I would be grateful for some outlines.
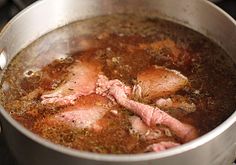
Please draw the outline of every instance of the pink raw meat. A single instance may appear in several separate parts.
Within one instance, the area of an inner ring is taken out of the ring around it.
[[[109,107],[108,106],[109,100],[105,97],[100,96],[95,94],[91,94],[93,95],[85,96],[81,97],[75,105],[67,107],[61,112],[55,115],[45,119],[42,121],[44,122],[50,125],[52,125],[49,123],[60,123],[67,124],[67,125],[81,129],[88,128],[93,128],[96,130],[97,128],[101,129],[99,128],[101,127],[96,125],[97,121],[98,121],[103,118],[104,115],[109,111]]]
[[[164,142],[166,141],[164,141],[159,143],[153,144],[147,147],[146,151],[151,151],[158,152],[163,151],[170,148],[176,147],[180,145],[181,144],[169,141]]]
[[[143,139],[148,140],[157,139],[161,137],[162,136],[163,136],[161,131],[158,129],[156,129],[154,130],[145,125],[141,119],[139,117],[135,116],[131,116],[129,119],[131,123],[132,127],[131,131],[135,133],[138,133],[141,137]]]
[[[141,117],[141,118],[145,123],[145,124],[149,126],[153,126],[159,124],[164,125],[170,128],[177,136],[181,138],[183,142],[187,142],[197,137],[197,132],[195,128],[187,124],[184,124],[158,108],[155,108],[151,106],[134,101],[129,99],[125,91],[126,88],[124,84],[118,80],[111,80],[111,82],[117,81],[110,86],[106,86],[106,84],[109,84],[109,80],[105,77],[104,76],[100,76],[98,81],[100,82],[104,82],[103,84],[99,83],[97,83],[97,89],[99,90],[96,90],[97,94],[104,94],[109,96],[109,98],[114,97],[114,98],[118,103],[131,111]]]
[[[90,62],[84,61],[77,61],[76,63],[71,66],[68,70],[69,70],[69,75],[66,82],[54,90],[49,92],[45,93],[41,96],[42,100],[42,104],[56,103],[57,104],[61,105],[74,104],[76,99],[81,96],[85,96],[91,94],[95,92],[95,86],[98,76],[101,72],[101,68],[100,64],[94,61]]]

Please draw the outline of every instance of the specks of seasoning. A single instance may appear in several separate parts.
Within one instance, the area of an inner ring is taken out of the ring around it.
[[[195,90],[193,93],[196,95],[199,95],[200,93],[200,91],[199,90]]]
[[[120,62],[120,57],[112,57],[112,62],[116,64],[119,64]]]
[[[95,105],[100,106],[102,106],[102,103],[100,102],[96,102]]]
[[[120,36],[118,37],[123,37],[125,35],[122,33],[117,34]]]
[[[172,135],[171,131],[167,128],[164,128],[164,132],[166,136],[171,137]]]
[[[106,48],[107,51],[111,51],[112,49],[109,47]]]
[[[118,111],[116,110],[111,110],[110,112],[115,115],[118,115]]]
[[[69,46],[62,40],[54,43],[53,47],[48,46],[49,49],[58,49],[53,51],[60,51],[67,52],[69,57],[71,52],[76,52],[73,55],[74,60],[69,58],[67,59],[56,60],[56,66],[53,62],[46,58],[36,64],[47,63],[49,65],[39,70],[44,74],[41,83],[35,83],[35,76],[26,77],[23,74],[29,65],[24,61],[29,61],[38,56],[38,51],[24,59],[24,51],[16,57],[15,62],[10,63],[7,76],[4,80],[8,80],[10,87],[9,92],[4,92],[4,100],[2,105],[21,123],[30,129],[29,125],[33,125],[36,118],[37,122],[43,121],[37,131],[36,127],[34,132],[54,142],[75,149],[84,151],[113,154],[123,153],[123,154],[144,152],[147,143],[162,141],[162,138],[175,139],[174,132],[171,138],[171,133],[159,125],[155,128],[150,128],[151,132],[147,132],[148,136],[152,136],[156,137],[160,133],[154,131],[158,130],[162,132],[160,138],[149,141],[144,140],[137,132],[132,134],[131,125],[128,119],[133,113],[123,108],[116,103],[108,100],[107,104],[94,101],[91,105],[100,108],[104,107],[108,111],[100,121],[96,124],[102,128],[97,133],[93,127],[85,130],[75,127],[82,122],[73,117],[69,118],[63,113],[70,105],[57,108],[56,104],[44,105],[41,104],[39,108],[29,102],[41,103],[40,94],[34,99],[30,98],[27,90],[26,94],[18,89],[22,88],[17,83],[21,81],[22,76],[27,80],[24,84],[29,87],[32,84],[38,84],[29,88],[31,90],[41,87],[43,93],[49,90],[49,88],[56,89],[58,85],[66,83],[68,79],[76,86],[75,82],[77,72],[73,73],[69,71],[76,65],[69,63],[73,62],[79,65],[85,61],[91,59],[102,63],[102,72],[111,79],[120,79],[130,86],[137,85],[137,74],[142,70],[151,65],[163,66],[179,70],[188,76],[191,80],[189,86],[184,90],[180,90],[175,94],[182,95],[191,97],[199,110],[205,109],[187,116],[187,119],[180,117],[181,121],[187,122],[191,119],[198,129],[204,133],[208,132],[229,116],[236,100],[234,85],[236,83],[230,82],[231,76],[227,69],[212,69],[219,66],[219,61],[216,61],[216,65],[212,63],[213,58],[218,55],[223,54],[227,57],[225,53],[215,46],[202,46],[197,51],[193,50],[190,42],[197,42],[201,38],[184,28],[179,30],[176,26],[170,23],[160,20],[145,23],[145,19],[129,19],[134,17],[109,16],[109,19],[104,17],[96,21],[81,22],[73,24],[72,27],[76,27],[76,33],[71,33],[66,35]],[[160,45],[160,48],[154,49],[152,43],[164,40],[169,38],[179,45],[181,54],[173,54],[171,46]],[[86,40],[86,44],[91,44],[89,48],[81,50],[79,44],[82,40]],[[86,104],[86,96],[82,96],[75,105]],[[141,99],[137,101],[155,106],[155,100],[150,101]],[[72,126],[62,122],[62,120],[56,121],[53,117],[64,119],[63,121],[69,120],[73,123]],[[32,109],[38,109],[38,118],[33,117]],[[184,57],[188,56],[182,48],[190,50],[190,59]],[[64,30],[60,31],[53,34],[64,35]],[[24,94],[28,100],[18,100]],[[181,36],[190,40],[182,41],[178,38]],[[106,27],[106,32],[101,32],[101,26]],[[191,41],[191,35],[196,36],[196,41]],[[72,86],[67,86],[66,89],[69,94]],[[65,80],[57,83],[53,81],[58,79]],[[171,114],[171,110],[175,116],[173,109],[166,112]],[[200,45],[211,45],[204,42]],[[181,42],[188,47],[182,47]],[[226,62],[220,62],[227,67]],[[83,29],[79,31],[81,23]],[[141,95],[141,91],[137,91],[138,95]],[[45,41],[43,37],[39,42]],[[198,59],[199,55],[203,60]],[[103,23],[98,23],[102,19]],[[84,28],[88,26],[94,28]],[[143,91],[143,96],[147,97]],[[219,93],[214,96],[214,92]],[[219,117],[222,113],[224,117]],[[143,43],[144,47],[139,46]],[[222,74],[226,76],[221,78]],[[27,53],[31,52],[26,49]],[[203,84],[203,88],[199,87]],[[178,110],[178,113],[183,111]]]

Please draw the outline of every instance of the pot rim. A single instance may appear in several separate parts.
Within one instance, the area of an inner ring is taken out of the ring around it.
[[[80,151],[62,146],[62,145],[55,144],[33,133],[27,129],[11,117],[0,104],[0,113],[7,122],[9,123],[21,133],[28,138],[37,143],[45,147],[66,155],[81,158],[101,161],[114,162],[132,162],[141,161],[164,158],[183,153],[201,146],[206,143],[212,140],[216,137],[221,134],[235,123],[236,123],[236,111],[228,118],[221,124],[211,131],[192,141],[177,147],[156,153],[152,153],[132,154],[136,156],[132,158],[131,154],[124,154],[119,155],[113,154],[101,154],[88,152],[84,151]],[[19,13],[12,19],[6,24],[0,33],[0,38],[9,27],[25,13],[26,13],[30,10],[32,10],[36,7],[41,3],[43,3],[48,0],[40,0],[42,1],[37,1],[29,6]],[[217,6],[207,0],[203,0],[205,4],[217,10],[233,23],[236,28],[236,21],[228,14],[223,10]]]

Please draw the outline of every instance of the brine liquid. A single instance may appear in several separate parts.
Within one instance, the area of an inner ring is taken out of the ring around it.
[[[108,124],[108,128],[98,133],[88,129],[78,129],[62,123],[51,125],[37,124],[44,119],[61,112],[64,108],[47,105],[42,105],[40,97],[45,91],[53,90],[59,85],[64,82],[68,74],[67,68],[83,56],[96,59],[103,65],[102,71],[110,79],[118,79],[126,84],[131,86],[136,83],[136,77],[139,72],[153,65],[165,66],[165,67],[179,71],[189,79],[190,84],[176,94],[185,96],[195,104],[197,108],[195,112],[187,113],[181,110],[172,110],[166,111],[171,115],[177,118],[181,121],[192,125],[196,127],[202,135],[210,131],[216,127],[229,117],[235,111],[236,89],[236,81],[235,66],[232,61],[225,52],[219,46],[200,34],[180,25],[160,19],[129,15],[113,15],[109,16],[98,17],[73,23],[49,33],[44,36],[19,53],[11,63],[6,71],[2,80],[1,89],[1,103],[10,114],[15,119],[27,128],[37,134],[55,143],[80,150],[102,153],[138,153],[143,152],[148,145],[154,143],[149,141],[144,140],[138,136],[131,135],[129,131],[131,125],[128,118],[132,114],[127,110],[121,107],[117,106],[118,116],[111,113],[107,113],[104,118]],[[143,45],[149,45],[159,41],[164,43],[157,49]],[[169,57],[176,53],[181,54],[176,61],[170,60]],[[174,136],[166,136],[165,139],[178,141],[178,138]],[[162,141],[163,139],[158,139],[154,142]],[[154,105],[150,101],[149,105]]]

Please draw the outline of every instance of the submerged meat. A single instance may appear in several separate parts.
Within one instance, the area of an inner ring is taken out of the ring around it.
[[[114,96],[119,103],[136,114],[140,116],[145,123],[149,126],[153,126],[159,124],[164,125],[170,128],[177,136],[181,138],[183,142],[187,142],[197,137],[197,134],[195,128],[189,125],[181,123],[180,121],[172,117],[166,113],[157,108],[151,107],[151,106],[136,102],[132,100],[126,99],[128,98],[123,98],[118,95],[114,95]]]
[[[157,152],[163,151],[167,149],[179,146],[181,144],[169,141],[164,142],[164,141],[159,143],[153,144],[151,145],[146,148],[147,153],[148,152],[152,151]]]
[[[159,108],[168,110],[169,109],[179,109],[183,110],[188,113],[190,113],[196,111],[196,106],[195,104],[190,102],[187,98],[186,98],[182,96],[176,95],[170,98],[166,98],[168,99],[161,98],[156,101],[156,104]]]
[[[43,122],[48,123],[50,126],[50,123],[61,123],[74,127],[81,129],[88,128],[94,128],[95,130],[99,128],[101,128],[95,124],[99,121],[99,120],[103,118],[103,117],[109,109],[108,106],[109,101],[107,98],[94,94],[92,95],[80,97],[82,98],[74,105],[66,108],[61,112],[44,120]]]
[[[131,88],[127,86],[126,86],[121,82],[118,80],[108,80],[108,78],[107,77],[103,75],[99,75],[98,78],[98,79],[96,83],[96,93],[101,95],[104,96],[108,97],[109,99],[114,101],[114,100],[113,96],[110,96],[109,93],[110,88],[115,85],[120,87],[124,91],[126,95],[130,95],[131,93]]]
[[[162,135],[163,137],[162,131],[158,129],[156,129],[154,130],[145,125],[141,119],[139,117],[135,116],[131,116],[129,119],[131,123],[132,129],[130,130],[132,133],[136,133],[140,135],[142,139],[149,140],[160,138]]]
[[[183,142],[187,142],[197,137],[197,133],[195,128],[187,124],[185,124],[174,118],[158,108],[155,108],[151,106],[134,101],[129,99],[124,89],[125,89],[125,85],[121,82],[118,80],[111,80],[112,82],[117,81],[107,88],[106,84],[109,84],[108,80],[103,76],[98,78],[104,80],[98,80],[101,82],[105,82],[104,84],[98,83],[97,84],[97,88],[96,92],[99,94],[105,94],[110,96],[108,97],[114,97],[115,99],[118,103],[131,111],[141,117],[141,118],[145,123],[145,124],[149,126],[153,126],[159,124],[164,125],[170,128],[177,136],[181,138]]]
[[[41,96],[42,100],[42,104],[55,103],[61,105],[74,104],[76,99],[81,96],[85,96],[91,94],[95,92],[95,86],[98,76],[101,72],[101,68],[100,64],[94,61],[90,62],[84,61],[77,61],[68,69],[69,73],[69,74],[65,83],[61,84],[59,87],[52,91],[45,93]]]
[[[104,111],[104,109],[100,107],[93,107],[89,109],[75,109],[71,111],[65,112],[55,116],[55,119],[60,121],[65,122],[69,124],[74,127],[81,128],[90,128],[95,122],[101,118],[102,118],[106,111]]]
[[[137,94],[142,94],[139,97],[146,99],[154,99],[158,97],[161,97],[169,95],[174,93],[182,88],[188,83],[188,79],[179,72],[177,71],[168,69],[164,67],[156,66],[151,66],[153,67],[149,68],[138,74],[137,78],[138,82],[138,88],[136,87],[138,90]]]
[[[155,55],[153,59],[155,62],[161,65],[169,66],[174,65],[180,66],[184,66],[187,68],[190,64],[191,66],[191,56],[188,52],[187,49],[180,45],[176,44],[176,42],[169,38],[167,38],[167,39],[159,41],[156,41],[151,43],[147,43],[139,44],[139,48],[151,51]]]
[[[157,52],[161,51],[162,49],[166,49],[170,50],[170,53],[169,51],[168,56],[172,56],[169,58],[171,58],[173,62],[177,61],[179,57],[180,55],[181,57],[181,50],[179,49],[174,41],[170,39],[167,39],[165,40],[154,42],[150,44],[140,44],[139,47],[143,49],[151,49]],[[167,56],[166,58],[168,58]]]

